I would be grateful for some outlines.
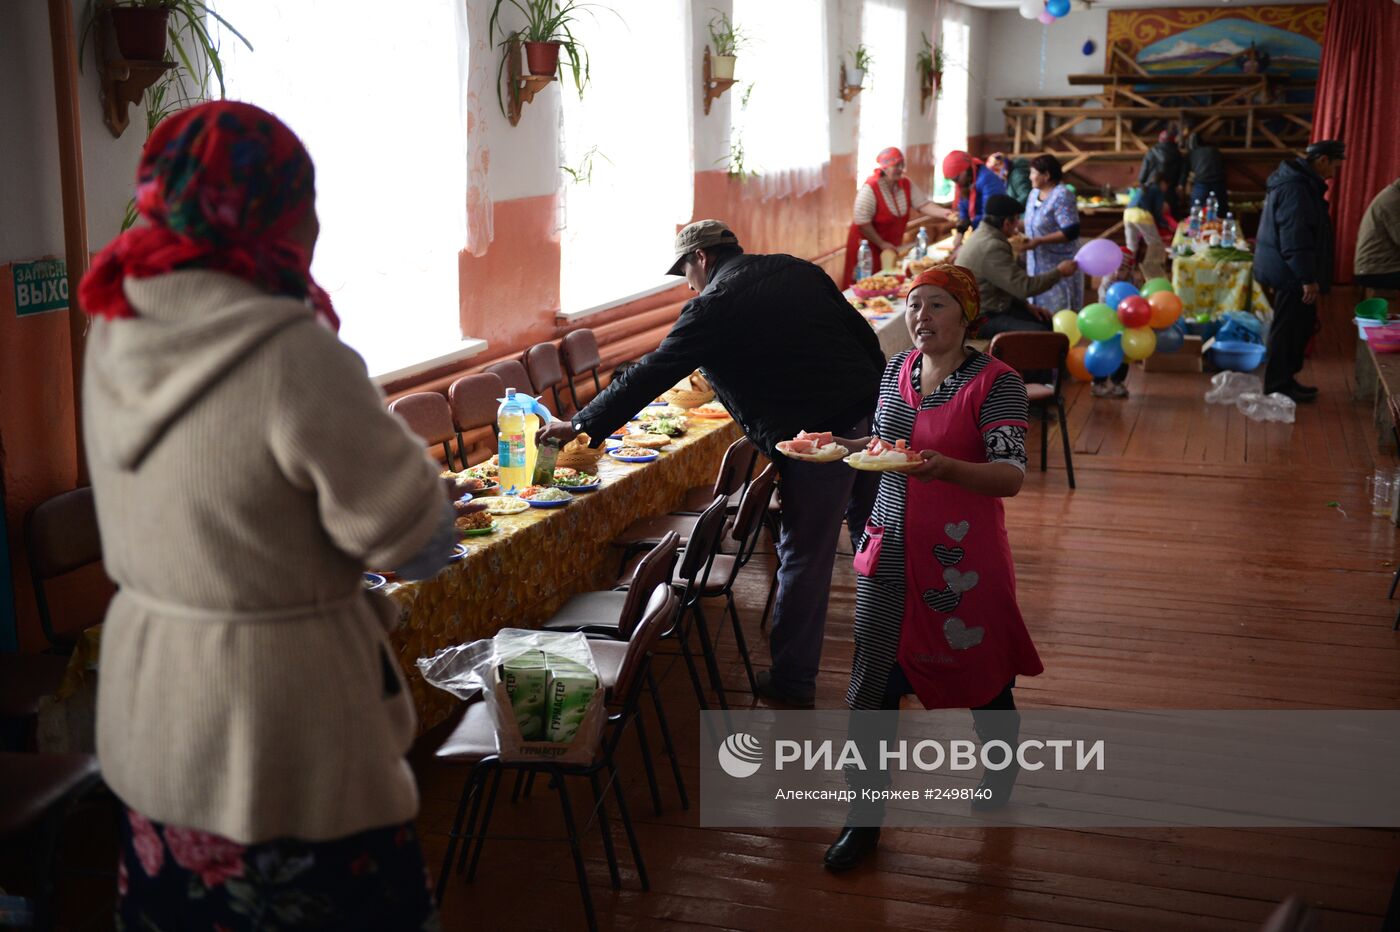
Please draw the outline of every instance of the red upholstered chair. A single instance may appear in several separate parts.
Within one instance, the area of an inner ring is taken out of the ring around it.
[[[551,394],[554,402],[553,410],[559,417],[568,414],[559,388],[565,383],[565,374],[559,350],[553,343],[546,342],[535,345],[526,351],[524,359],[525,368],[537,394],[543,395],[548,390]]]
[[[1054,382],[1050,385],[1028,382],[1026,387],[1030,406],[1039,408],[1041,413],[1041,471],[1046,471],[1049,416],[1051,406],[1057,410],[1069,488],[1075,489],[1071,450],[1062,388],[1069,345],[1068,337],[1063,334],[1047,332],[1008,332],[995,335],[989,347],[990,355],[1004,362],[1021,373],[1054,370]]]
[[[456,435],[453,424],[452,413],[446,398],[437,392],[418,392],[400,397],[389,405],[389,411],[403,419],[412,431],[418,435],[430,446],[438,443],[442,444],[445,462],[449,469],[455,469],[450,443]]]
[[[560,344],[560,352],[575,410],[581,408],[574,379],[584,374],[590,374],[595,384],[595,392],[601,393],[602,389],[599,374],[601,363],[600,352],[595,333],[589,328],[580,328],[565,335]]]
[[[25,517],[24,538],[41,626],[46,637],[53,647],[65,653],[70,653],[75,643],[73,625],[65,625],[63,632],[56,629],[46,594],[46,586],[49,581],[102,561],[102,549],[92,489],[84,487],[56,495],[34,507]],[[78,629],[92,626],[101,620],[95,617]]]
[[[499,401],[504,395],[505,387],[500,377],[494,373],[484,372],[459,378],[450,385],[447,394],[453,424],[457,437],[457,452],[459,461],[465,468],[467,460],[462,434],[490,426],[496,432]]]

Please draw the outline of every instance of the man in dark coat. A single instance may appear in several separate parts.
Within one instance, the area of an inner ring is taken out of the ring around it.
[[[1300,402],[1314,400],[1318,389],[1296,382],[1304,361],[1304,351],[1316,328],[1318,296],[1327,293],[1331,282],[1333,255],[1333,233],[1326,200],[1327,186],[1345,155],[1344,142],[1324,139],[1307,147],[1304,158],[1282,162],[1267,181],[1267,194],[1260,220],[1253,277],[1271,290],[1274,319],[1268,334],[1268,361],[1264,378],[1266,392],[1280,392]]]
[[[1220,149],[1209,142],[1201,132],[1197,131],[1191,135],[1188,154],[1182,166],[1180,180],[1182,193],[1188,193],[1193,204],[1198,201],[1204,205],[1212,192],[1217,197],[1219,214],[1222,218],[1230,211],[1224,158]],[[1191,182],[1188,187],[1188,176]]]
[[[757,676],[757,690],[764,698],[797,707],[812,707],[840,523],[845,515],[857,540],[873,501],[874,483],[857,488],[856,471],[841,465],[801,462],[776,453],[775,444],[805,430],[830,432],[847,437],[868,436],[886,358],[872,329],[819,266],[790,256],[744,254],[734,233],[720,221],[704,219],[678,232],[671,275],[683,275],[696,292],[657,349],[623,373],[570,420],[551,423],[539,436],[566,442],[586,432],[596,445],[665,391],[699,367],[746,435],[779,467],[782,503],[777,592],[770,638],[773,667]]]
[[[1180,215],[1177,193],[1177,186],[1181,177],[1184,163],[1184,158],[1177,144],[1177,136],[1174,131],[1165,130],[1160,133],[1158,142],[1144,155],[1139,175],[1139,187],[1149,184],[1154,174],[1159,172],[1168,183],[1167,199],[1175,215]]]

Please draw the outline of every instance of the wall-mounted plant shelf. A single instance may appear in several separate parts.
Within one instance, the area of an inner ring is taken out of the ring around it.
[[[145,91],[154,84],[168,71],[176,67],[174,61],[160,60],[129,60],[121,56],[113,37],[110,2],[105,2],[97,9],[94,24],[96,31],[95,51],[99,67],[100,91],[104,122],[114,137],[120,137],[130,123],[129,107],[140,102]]]
[[[509,121],[512,126],[518,125],[524,105],[533,101],[536,95],[556,79],[556,75],[538,75],[523,73],[521,67],[522,48],[517,33],[507,42],[505,52],[507,57],[506,68],[507,90],[506,110]]]
[[[703,75],[704,103],[703,107],[705,115],[710,114],[712,102],[720,97],[737,82],[733,79],[717,79],[712,76],[712,64],[710,47],[706,44],[703,56]]]
[[[920,90],[921,98],[920,113],[927,113],[930,101],[936,97],[938,90],[941,85],[942,72],[927,72],[921,75]]]
[[[863,91],[863,83],[852,84],[848,83],[847,70],[843,60],[840,67],[840,96],[843,101],[850,102]]]

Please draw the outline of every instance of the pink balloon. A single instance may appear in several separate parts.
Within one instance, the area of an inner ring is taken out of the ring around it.
[[[1048,25],[1054,22],[1056,18],[1047,10],[1040,12],[1037,18],[1041,24]]]
[[[1075,258],[1082,271],[1091,276],[1106,276],[1117,270],[1123,258],[1123,253],[1116,243],[1107,239],[1099,238],[1090,241],[1081,247]]]

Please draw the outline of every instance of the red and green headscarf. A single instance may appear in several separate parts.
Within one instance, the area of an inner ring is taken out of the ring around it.
[[[921,286],[934,286],[946,290],[961,306],[965,319],[970,323],[975,322],[980,315],[980,294],[976,278],[971,271],[963,267],[950,264],[940,264],[927,269],[916,276],[909,284],[906,294]]]
[[[114,320],[137,316],[122,291],[124,278],[147,278],[182,269],[203,269],[230,273],[274,294],[308,300],[327,324],[339,328],[329,297],[311,278],[309,252],[288,237],[314,206],[314,167],[301,141],[274,115],[246,103],[215,101],[189,108],[161,121],[145,145],[137,176],[136,209],[148,224],[125,231],[99,253],[78,291],[86,313]]]

